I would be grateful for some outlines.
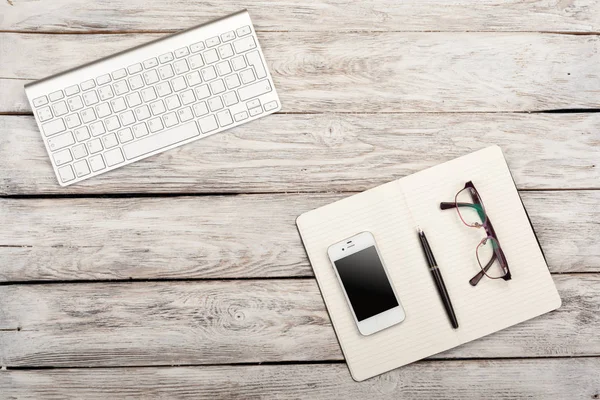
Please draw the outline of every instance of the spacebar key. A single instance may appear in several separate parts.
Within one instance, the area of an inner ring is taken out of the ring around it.
[[[133,159],[191,138],[200,135],[200,132],[195,122],[191,122],[172,129],[163,131],[135,142],[122,146],[127,159]]]

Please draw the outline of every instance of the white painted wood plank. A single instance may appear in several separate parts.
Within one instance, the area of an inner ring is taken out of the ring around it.
[[[342,356],[316,283],[312,280],[264,280],[189,282],[155,282],[33,285],[0,286],[1,304],[6,316],[0,323],[0,336],[4,341],[3,358],[6,366],[52,366],[71,367],[205,364],[327,360],[341,360]],[[433,357],[438,358],[466,358],[543,357],[595,355],[600,354],[600,337],[597,333],[600,326],[600,298],[597,294],[600,289],[600,274],[554,275],[564,305],[558,310]]]
[[[578,358],[572,359],[433,361],[418,362],[360,383],[353,382],[344,364],[181,367],[175,368],[67,369],[26,371],[18,370],[0,371],[0,389],[8,398],[29,399],[100,399],[113,398],[128,399],[151,398],[186,399],[293,399],[304,398],[318,400],[342,399],[352,400],[375,399],[454,399],[476,400],[487,398],[492,394],[494,399],[541,398],[560,399],[595,399],[600,392],[600,375],[592,372],[600,370],[600,358]]]
[[[600,30],[600,7],[597,1],[587,0],[563,2],[525,2],[521,1],[501,2],[490,0],[463,0],[450,2],[441,0],[410,1],[378,0],[367,3],[350,1],[314,0],[297,3],[281,1],[249,0],[242,2],[230,1],[217,3],[205,1],[113,0],[108,8],[104,3],[79,0],[61,0],[29,2],[15,0],[0,4],[0,9],[4,17],[0,22],[0,30],[76,32],[128,30],[133,31],[164,30],[171,31],[205,22],[247,8],[257,29],[281,31],[341,31],[356,30],[379,31],[391,30],[398,31],[563,31],[587,32]]]
[[[519,189],[578,188],[599,188],[600,178],[598,150],[600,144],[600,113],[568,114],[452,114],[355,115],[341,114],[307,115],[273,115],[211,137],[203,139],[66,188],[58,185],[33,117],[0,115],[0,194],[169,193],[173,192],[228,193],[319,191],[361,191],[493,144],[499,144],[503,149]]]
[[[528,111],[548,109],[600,107],[599,93],[600,89],[600,37],[595,35],[569,35],[518,33],[364,33],[271,32],[258,34],[283,105],[283,112],[355,112]],[[9,60],[0,64],[0,78],[38,79],[157,38],[161,34],[67,35],[0,33],[0,59]],[[2,94],[9,106],[22,101],[22,92]],[[15,106],[0,111],[19,111]]]
[[[87,199],[0,199],[0,257],[3,261],[0,271],[0,281],[13,282],[66,280],[147,279],[182,279],[288,277],[312,276],[313,272],[307,260],[295,224],[295,218],[302,213],[340,199],[350,194],[300,194],[294,195],[215,196],[163,198]],[[600,249],[596,243],[600,233],[600,225],[593,222],[600,220],[600,191],[559,191],[555,192],[525,192],[521,194],[547,258],[550,270],[555,273],[572,272],[600,272]]]

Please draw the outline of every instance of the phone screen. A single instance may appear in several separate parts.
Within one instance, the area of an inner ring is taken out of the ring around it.
[[[336,261],[335,265],[353,309],[357,319],[359,321],[369,318],[399,305],[397,300],[375,247],[372,246]]]

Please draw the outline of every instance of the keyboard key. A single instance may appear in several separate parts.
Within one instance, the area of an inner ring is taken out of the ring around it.
[[[231,67],[228,61],[226,61],[216,64],[216,69],[219,75],[222,76],[231,73]]]
[[[232,30],[221,35],[221,39],[224,43],[225,42],[235,39],[235,34]]]
[[[262,113],[262,107],[259,106],[251,109],[249,109],[250,116],[254,117],[255,116],[261,113]]]
[[[122,130],[119,130],[117,134],[121,143],[126,143],[132,140],[133,140],[133,136],[132,132],[130,128],[126,128]]]
[[[103,118],[111,114],[111,110],[108,103],[102,103],[94,107],[97,115],[99,118]]]
[[[115,148],[115,149],[107,151],[104,153],[104,157],[106,161],[107,166],[110,167],[121,163],[125,161],[122,153],[120,148]]]
[[[209,50],[204,52],[203,54],[206,64],[211,64],[218,61],[219,59],[219,57],[217,52],[215,49],[211,49]]]
[[[158,100],[158,101],[151,103],[150,106],[153,115],[158,115],[165,112],[166,110],[163,100]]]
[[[245,26],[236,30],[236,32],[238,36],[244,36],[252,32],[250,26]]]
[[[219,54],[222,59],[228,58],[234,55],[234,54],[233,50],[230,44],[225,44],[227,45],[220,46],[218,49]]]
[[[206,42],[206,46],[210,48],[211,47],[213,47],[221,43],[219,37],[213,37],[208,39],[204,42]]]
[[[247,84],[252,82],[256,80],[255,75],[252,69],[247,69],[239,73],[241,79],[244,84]]]
[[[249,65],[250,65],[255,68],[256,74],[258,79],[261,79],[267,76],[265,67],[264,67],[260,54],[256,51],[252,51],[246,55]]]
[[[92,171],[96,172],[105,168],[106,167],[101,155],[99,154],[94,156],[93,156],[88,159]]]
[[[151,116],[150,111],[147,105],[144,105],[140,107],[135,109],[135,114],[138,121],[141,121],[146,119],[150,117]]]
[[[59,90],[54,92],[49,95],[50,101],[54,101],[53,102],[61,99],[64,98],[64,94],[62,90]]]
[[[108,100],[114,97],[114,93],[111,86],[105,86],[98,89],[98,93],[101,100],[104,101]]]
[[[88,80],[82,83],[81,84],[81,89],[85,91],[93,88],[96,86],[94,81],[92,80]]]
[[[266,103],[264,106],[265,111],[267,112],[277,108],[278,106],[278,105],[277,101],[273,101]]]
[[[212,110],[213,112],[223,108],[223,104],[221,99],[218,95],[217,97],[214,97],[208,100],[208,104],[210,108],[211,112]]]
[[[98,121],[89,125],[89,129],[91,134],[95,137],[100,135],[106,132],[105,128],[102,122],[103,121]]]
[[[219,121],[220,126],[226,126],[232,124],[233,122],[230,112],[228,109],[226,109],[216,114]]]
[[[121,127],[119,120],[116,116],[112,116],[104,120],[105,125],[106,129],[110,132],[117,129]]]
[[[120,96],[125,94],[130,91],[129,90],[127,83],[127,81],[123,80],[117,82],[113,84],[113,89],[117,96]]]
[[[75,176],[71,167],[71,166],[67,165],[62,167],[58,169],[59,174],[62,182],[65,183],[75,179]]]
[[[156,70],[148,70],[150,71],[146,71],[143,75],[145,81],[147,85],[150,85],[155,83],[159,81],[160,79]]]
[[[56,165],[59,166],[64,164],[73,160],[71,153],[69,149],[64,149],[53,154],[53,157]]]
[[[238,101],[236,93],[233,91],[226,93],[222,96],[224,102],[226,106],[230,106],[238,103]]]
[[[214,115],[210,115],[208,116],[198,120],[197,122],[199,127],[202,132],[203,133],[207,133],[216,130],[218,127],[218,125]]]
[[[180,76],[176,78],[172,80],[171,81],[171,85],[174,91],[180,91],[186,88],[187,86],[185,80],[183,76]]]
[[[245,111],[238,113],[234,115],[234,118],[236,122],[238,122],[244,120],[248,118],[248,113]]]
[[[79,86],[77,85],[73,85],[68,87],[65,89],[65,93],[68,97],[69,96],[76,94],[80,92]]]
[[[181,101],[183,105],[187,105],[192,103],[196,101],[193,90],[190,89],[185,91],[180,94]]]
[[[159,116],[148,121],[148,125],[150,132],[152,132],[153,133],[163,129],[164,127],[161,119],[160,118]]]
[[[225,82],[228,88],[231,89],[238,87],[241,85],[239,78],[237,74],[233,74],[229,76],[228,75],[225,79]]]
[[[61,116],[65,114],[69,111],[65,102],[63,101],[61,101],[61,102],[53,104],[52,107],[56,116]]]
[[[92,154],[97,153],[103,150],[103,147],[99,138],[95,139],[94,139],[88,142],[88,148],[90,153]]]
[[[178,96],[176,95],[172,95],[174,96],[167,97],[165,100],[168,110],[173,110],[181,106],[181,104]]]
[[[82,143],[80,144],[72,147],[72,152],[75,159],[80,159],[88,155],[88,153],[85,144]]]
[[[67,101],[69,105],[69,107],[71,111],[75,111],[80,109],[84,107],[82,100],[80,96],[76,96],[69,98]]]
[[[81,142],[86,140],[90,138],[89,129],[85,126],[83,126],[78,128],[73,131],[78,142]]]
[[[102,140],[105,148],[108,149],[114,147],[118,145],[118,141],[115,134],[113,133],[110,134],[102,137]]]
[[[112,78],[115,80],[121,79],[127,76],[127,71],[123,68],[116,71],[112,72]]]
[[[42,128],[44,132],[45,136],[51,136],[57,133],[64,131],[66,128],[63,119],[57,119],[42,125]]]
[[[165,131],[123,146],[123,150],[128,160],[154,152],[160,149],[173,145],[177,143],[194,137],[200,134],[195,122],[189,122],[189,123],[181,125]]]
[[[81,177],[89,174],[90,170],[88,164],[85,159],[77,162],[76,161],[73,165],[75,172],[78,177]]]
[[[207,84],[200,86],[195,88],[195,92],[198,99],[200,100],[206,98],[208,98],[210,95],[210,91]]]
[[[207,106],[205,102],[202,102],[195,104],[193,107],[196,117],[199,117],[205,115],[209,112]]]
[[[33,103],[34,107],[39,107],[47,104],[48,102],[48,98],[45,96],[41,96],[33,100]]]
[[[132,124],[137,121],[136,120],[134,116],[134,113],[130,110],[129,110],[119,116],[121,117],[120,118],[122,126],[127,126]]]
[[[226,90],[225,85],[222,79],[219,79],[210,83],[210,87],[213,94],[218,94],[223,92]]]
[[[136,138],[139,138],[148,135],[148,133],[149,133],[145,123],[141,123],[133,126],[133,132]]]
[[[142,98],[143,98],[145,102],[149,102],[156,99],[157,97],[157,95],[155,89],[152,87],[148,87],[150,88],[146,88],[141,91]]]
[[[108,83],[111,82],[111,77],[107,73],[96,78],[96,81],[98,85],[103,85]]]
[[[196,69],[201,67],[205,65],[203,60],[200,54],[195,54],[197,55],[194,55],[188,59],[191,69]]]
[[[189,55],[189,51],[187,47],[183,47],[176,50],[175,51],[175,57],[177,58],[181,58],[186,56]]]
[[[195,71],[191,73],[186,75],[186,79],[189,87],[194,86],[199,84],[203,81],[202,80],[198,71]]]
[[[196,53],[200,51],[205,49],[205,46],[203,42],[199,42],[192,44],[190,47],[190,49],[192,53]]]
[[[71,114],[64,118],[67,125],[67,127],[71,129],[81,125],[81,120],[78,114],[76,112],[75,114]]]
[[[243,56],[237,56],[239,57],[232,58],[231,61],[232,66],[234,71],[238,71],[246,67],[247,65]]]
[[[174,57],[172,53],[171,52],[167,52],[169,53],[162,54],[159,58],[160,63],[162,64],[170,62],[174,60]]]
[[[141,64],[139,62],[128,67],[127,69],[130,75],[131,74],[135,74],[141,72],[142,70],[143,69]]]
[[[202,77],[204,80],[205,81],[209,81],[216,78],[217,76],[216,72],[213,66],[210,66],[201,70]]]
[[[272,90],[270,84],[268,80],[263,80],[241,88],[237,90],[241,101],[245,101],[254,97],[256,97],[269,92]]]
[[[253,99],[255,100],[248,101],[246,104],[248,109],[255,108],[253,107],[258,107],[262,104],[261,103],[259,99]]]
[[[172,93],[172,91],[169,83],[167,82],[161,82],[155,86],[157,92],[160,97],[163,97],[167,95]]]
[[[256,44],[254,39],[251,35],[242,39],[238,40],[233,43],[236,53],[242,53],[252,49],[256,48]]]
[[[56,151],[71,145],[75,143],[75,141],[71,132],[66,132],[48,139],[48,145],[52,151]]]
[[[177,124],[178,124],[179,121],[178,120],[175,112],[172,112],[165,114],[163,117],[165,127],[169,128]]]
[[[50,107],[44,107],[37,110],[37,114],[38,118],[41,122],[44,122],[53,118],[53,116]]]
[[[84,101],[87,106],[90,106],[94,104],[98,103],[99,99],[98,99],[96,91],[90,91],[85,93],[84,92],[83,97]]]
[[[176,74],[182,74],[189,71],[189,67],[186,60],[184,59],[180,59],[182,60],[179,60],[174,63],[173,64]]]
[[[164,65],[158,69],[161,79],[166,79],[170,78],[174,76],[174,73],[172,68],[171,65]]]
[[[144,68],[148,69],[156,67],[158,64],[158,62],[156,58],[152,58],[143,62]]]
[[[123,97],[119,97],[119,98],[111,100],[110,103],[112,110],[116,113],[125,110],[127,107],[126,103]]]
[[[80,113],[81,117],[81,121],[82,120],[84,124],[88,124],[96,119],[96,113],[95,113],[93,108],[87,108]]]
[[[194,118],[194,116],[190,107],[184,107],[186,108],[179,109],[177,113],[181,122],[186,122]]]
[[[141,104],[142,102],[139,92],[135,92],[126,96],[126,100],[129,107],[134,107]]]
[[[136,75],[128,79],[131,90],[137,90],[143,87],[144,85],[144,83],[141,75]]]

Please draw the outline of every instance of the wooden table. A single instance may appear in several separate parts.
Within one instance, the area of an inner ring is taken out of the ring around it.
[[[588,1],[382,0],[360,2],[333,0],[220,2],[171,0],[51,1],[1,0],[0,11],[0,398],[308,398],[312,399],[435,398],[531,398],[596,399],[600,397],[600,104],[600,1]],[[307,210],[492,144],[502,146],[564,302],[560,310],[360,384],[351,380],[295,226],[295,217]],[[283,104],[283,112],[162,154],[66,189],[58,186],[22,89],[25,83],[246,7],[250,11]]]

